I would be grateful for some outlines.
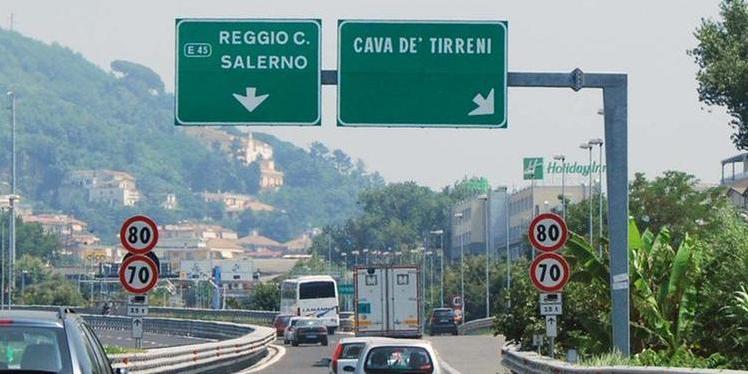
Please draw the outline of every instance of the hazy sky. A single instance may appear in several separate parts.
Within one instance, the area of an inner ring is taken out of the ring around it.
[[[492,19],[509,21],[509,71],[572,71],[576,66],[587,72],[625,72],[629,74],[629,170],[654,175],[671,168],[691,172],[708,184],[719,182],[720,160],[737,153],[729,140],[730,129],[723,109],[704,110],[698,101],[694,76],[697,67],[685,52],[696,45],[693,33],[701,18],[717,16],[718,0],[537,1],[517,0],[471,0],[449,1],[422,0],[254,1],[218,1],[134,0],[122,1],[78,0],[63,1],[1,0],[0,11],[3,27],[7,28],[10,13],[15,13],[15,29],[34,38],[68,46],[108,71],[113,59],[125,59],[145,64],[160,74],[170,91],[174,85],[174,17],[293,18],[320,18],[323,30],[323,68],[336,69],[336,27],[338,19],[434,19],[457,20]],[[603,105],[599,90],[574,92],[569,89],[509,89],[509,128],[505,130],[467,129],[360,129],[335,127],[335,86],[323,86],[323,128],[256,128],[306,147],[316,139],[364,160],[371,169],[380,171],[388,181],[414,180],[437,188],[465,175],[487,176],[492,184],[522,185],[521,157],[566,153],[568,160],[586,161],[586,152],[578,148],[579,143],[603,135],[602,118],[595,113]]]

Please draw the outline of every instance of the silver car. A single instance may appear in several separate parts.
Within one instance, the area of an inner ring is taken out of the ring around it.
[[[332,358],[329,365],[331,374],[339,374],[343,373],[343,367],[350,366],[355,367],[362,352],[366,344],[378,341],[390,341],[395,339],[382,337],[351,337],[340,339],[333,350]]]
[[[355,367],[351,365],[346,365],[341,368],[344,373],[350,373],[363,374],[373,372],[402,373],[445,374],[445,370],[442,366],[440,358],[429,342],[422,340],[405,340],[398,339],[389,341],[372,341],[365,346]]]

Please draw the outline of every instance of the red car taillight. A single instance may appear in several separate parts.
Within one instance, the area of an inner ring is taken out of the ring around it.
[[[337,373],[337,364],[338,360],[342,353],[343,348],[342,344],[338,343],[333,354],[332,361],[332,369],[333,373]]]

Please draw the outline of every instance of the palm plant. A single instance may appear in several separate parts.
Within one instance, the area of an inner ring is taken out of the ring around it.
[[[701,255],[694,241],[686,234],[677,249],[672,248],[670,234],[668,228],[663,228],[656,235],[648,230],[641,234],[632,218],[629,223],[630,290],[632,299],[631,324],[634,331],[632,343],[634,351],[640,351],[646,348],[659,348],[670,354],[689,348],[687,342],[693,327],[696,303],[696,284],[701,271]],[[607,256],[599,257],[596,250],[582,236],[572,233],[565,251],[572,262],[575,270],[572,280],[595,287],[601,287],[609,294],[610,271]],[[599,335],[597,340],[609,341],[610,321],[610,308],[609,297],[604,300],[589,301],[602,303],[601,316],[578,321],[591,334]]]

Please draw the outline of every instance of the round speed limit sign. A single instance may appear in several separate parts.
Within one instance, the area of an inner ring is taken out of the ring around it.
[[[144,254],[152,250],[156,245],[158,241],[158,229],[156,223],[148,217],[140,215],[136,215],[126,220],[122,226],[120,232],[120,242],[128,251],[134,254]]]
[[[551,293],[560,291],[565,286],[569,279],[570,273],[570,268],[568,263],[564,257],[555,253],[549,253],[539,254],[532,263],[530,269],[530,277],[535,287],[542,292]]]
[[[157,267],[154,261],[149,257],[141,255],[133,255],[124,259],[119,269],[119,278],[122,285],[127,291],[137,294],[142,294],[147,292],[153,288],[156,284],[159,276]]]
[[[562,217],[552,213],[544,213],[535,217],[531,222],[529,226],[528,237],[533,247],[541,251],[548,252],[552,252],[557,250],[563,246],[566,242],[568,237],[568,232],[567,227]]]

